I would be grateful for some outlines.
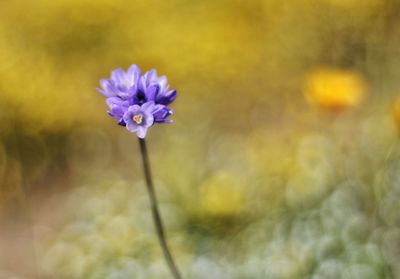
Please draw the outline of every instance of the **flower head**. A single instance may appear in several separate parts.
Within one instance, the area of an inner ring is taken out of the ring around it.
[[[142,75],[140,70],[136,65],[132,65],[126,72],[121,69],[117,69],[111,72],[111,77],[108,79],[100,79],[101,88],[96,88],[100,93],[106,97],[106,102],[109,107],[108,114],[117,120],[120,125],[125,126],[129,131],[137,134],[140,138],[144,138],[147,132],[147,129],[155,123],[169,123],[173,120],[166,119],[172,114],[172,110],[167,106],[175,100],[176,96],[176,90],[170,90],[165,76],[158,76],[156,70],[150,70]]]

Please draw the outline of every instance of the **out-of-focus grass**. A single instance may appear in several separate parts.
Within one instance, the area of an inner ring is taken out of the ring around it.
[[[2,1],[0,10],[0,277],[32,277],[35,272],[46,278],[167,278],[168,274],[153,230],[135,136],[115,124],[105,113],[103,98],[95,91],[99,78],[106,77],[111,69],[136,63],[143,69],[156,68],[178,91],[173,124],[153,127],[148,138],[154,175],[171,247],[186,278],[397,278],[399,257],[398,169],[400,152],[398,142],[399,108],[395,101],[399,91],[399,4],[393,0],[245,1],[112,1]]]

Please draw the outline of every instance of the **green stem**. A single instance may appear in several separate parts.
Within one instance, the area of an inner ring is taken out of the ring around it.
[[[172,274],[175,279],[180,279],[182,278],[176,265],[173,258],[168,246],[167,243],[163,226],[162,220],[159,212],[157,199],[154,188],[152,178],[146,143],[144,139],[139,138],[140,149],[141,151],[145,176],[147,188],[150,200],[153,219],[154,221],[156,230],[161,247],[166,261],[170,269]]]

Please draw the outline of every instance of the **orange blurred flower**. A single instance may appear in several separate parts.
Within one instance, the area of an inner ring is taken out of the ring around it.
[[[322,108],[334,110],[340,110],[351,107],[357,106],[362,100],[366,92],[366,84],[362,76],[354,71],[331,68],[320,68],[309,73],[306,77],[304,83],[304,93],[309,103],[315,106]]]

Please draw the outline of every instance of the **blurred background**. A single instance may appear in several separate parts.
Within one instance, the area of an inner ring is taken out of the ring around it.
[[[100,78],[108,77],[112,69],[138,64],[144,71],[154,68],[168,77],[171,85],[179,94],[174,104],[174,124],[153,126],[147,138],[156,185],[170,245],[185,278],[249,279],[256,278],[357,278],[400,278],[400,147],[398,138],[400,126],[400,2],[396,0],[308,0],[196,1],[58,0],[0,1],[0,278],[109,279],[141,278],[146,279],[170,278],[154,232],[136,136],[118,125],[107,114],[104,99],[95,89]]]

